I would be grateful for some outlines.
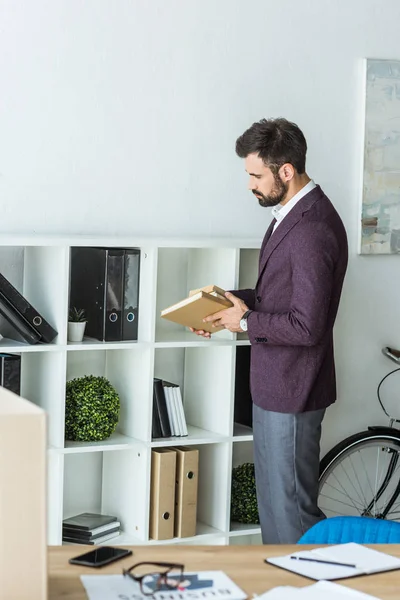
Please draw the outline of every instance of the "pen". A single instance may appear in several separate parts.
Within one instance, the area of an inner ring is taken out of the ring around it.
[[[289,558],[296,560],[300,560],[304,561],[320,563],[333,565],[340,566],[355,568],[358,566],[354,564],[336,562],[318,559],[296,556],[292,556]]]

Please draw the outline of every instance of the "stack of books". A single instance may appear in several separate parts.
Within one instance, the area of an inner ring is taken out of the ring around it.
[[[115,516],[106,515],[91,513],[82,513],[75,516],[63,520],[62,541],[80,544],[96,545],[118,536],[120,532],[120,528],[121,524]]]
[[[154,377],[153,386],[152,438],[179,436],[187,436],[188,432],[180,386],[176,384],[162,380]]]

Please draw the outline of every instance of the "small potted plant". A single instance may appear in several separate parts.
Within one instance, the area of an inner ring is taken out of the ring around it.
[[[72,342],[79,342],[83,340],[84,333],[86,325],[86,317],[85,310],[81,308],[72,307],[69,312],[68,329],[68,340]]]

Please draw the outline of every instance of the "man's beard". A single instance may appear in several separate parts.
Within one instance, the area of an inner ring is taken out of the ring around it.
[[[267,196],[256,190],[252,190],[253,193],[258,199],[260,206],[265,207],[271,207],[275,206],[284,200],[287,194],[288,190],[288,184],[282,181],[278,174],[274,175],[275,185],[271,193]]]

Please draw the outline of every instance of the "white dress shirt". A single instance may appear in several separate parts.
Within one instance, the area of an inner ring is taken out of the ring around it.
[[[303,197],[316,187],[315,181],[311,180],[284,205],[283,206],[279,204],[272,208],[272,214],[276,221],[275,226],[274,224],[273,232],[287,215],[293,208],[297,203]]]

